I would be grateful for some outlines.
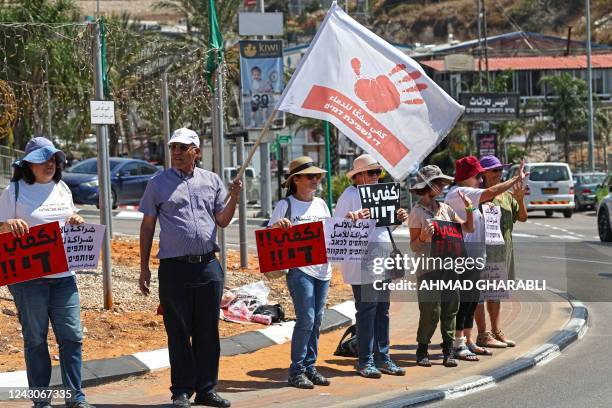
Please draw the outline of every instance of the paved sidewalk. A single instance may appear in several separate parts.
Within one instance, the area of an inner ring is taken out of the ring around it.
[[[512,374],[512,367],[523,362],[526,368],[531,363],[526,355],[536,349],[546,350],[546,345],[564,333],[563,329],[571,325],[572,305],[552,292],[542,292],[539,302],[504,302],[502,314],[504,330],[509,337],[517,341],[517,347],[495,350],[492,357],[481,356],[481,362],[460,362],[458,368],[447,368],[442,366],[439,332],[434,336],[430,350],[434,366],[430,368],[416,367],[415,362],[415,341],[419,306],[415,303],[394,303],[391,310],[392,318],[392,357],[408,371],[405,377],[384,376],[380,379],[365,379],[357,376],[354,371],[354,359],[333,356],[333,352],[344,329],[336,330],[321,336],[318,366],[321,372],[333,381],[330,387],[317,387],[313,390],[300,390],[286,387],[287,368],[289,364],[290,343],[271,346],[252,353],[222,358],[218,391],[225,397],[231,400],[234,407],[261,407],[268,406],[289,407],[376,406],[383,405],[383,401],[391,401],[403,398],[408,394],[417,396],[440,392],[441,387],[469,379],[487,378],[504,369],[507,374]],[[113,383],[86,389],[87,398],[99,408],[116,407],[169,406],[169,371],[167,369]],[[5,403],[9,406],[29,406],[25,402]]]

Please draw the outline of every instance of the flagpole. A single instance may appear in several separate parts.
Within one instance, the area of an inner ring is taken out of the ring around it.
[[[325,140],[326,152],[326,166],[327,174],[326,172],[327,190],[327,205],[331,213],[332,211],[332,205],[333,199],[332,194],[331,162],[330,139],[330,127],[328,121],[324,121]]]
[[[272,123],[275,118],[278,111],[279,110],[275,109],[273,111],[265,123],[259,135],[249,153],[246,159],[239,169],[236,176],[234,180],[241,179],[244,172],[246,168],[250,163],[257,149],[262,142],[265,135]],[[226,203],[229,199],[229,194],[226,201]]]

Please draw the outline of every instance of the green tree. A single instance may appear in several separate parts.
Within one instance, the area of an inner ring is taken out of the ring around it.
[[[544,107],[546,113],[550,118],[549,127],[554,131],[557,141],[563,144],[565,162],[569,162],[570,150],[570,134],[575,131],[583,127],[587,118],[585,101],[586,97],[587,85],[583,80],[575,78],[571,74],[564,73],[558,76],[546,76],[541,79],[541,83],[545,84],[550,91],[550,95],[545,98]]]

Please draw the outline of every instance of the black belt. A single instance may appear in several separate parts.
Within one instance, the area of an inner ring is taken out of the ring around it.
[[[210,252],[203,255],[192,255],[176,257],[172,258],[167,258],[170,260],[184,262],[193,264],[202,263],[207,263],[211,261],[216,258],[215,251]]]

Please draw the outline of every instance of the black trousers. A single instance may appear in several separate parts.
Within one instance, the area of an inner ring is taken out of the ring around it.
[[[168,339],[169,358],[171,367],[171,391],[173,396],[184,392],[191,396],[194,392],[205,394],[213,391],[218,381],[218,375],[220,352],[219,331],[218,331],[220,303],[223,291],[224,273],[218,260],[214,258],[211,262],[194,264],[168,259],[161,259],[158,273],[160,302],[162,306],[164,323]]]

